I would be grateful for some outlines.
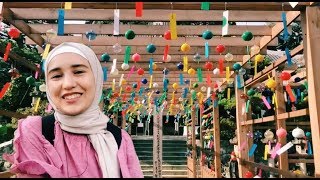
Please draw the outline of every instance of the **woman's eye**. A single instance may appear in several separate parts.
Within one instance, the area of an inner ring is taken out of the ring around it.
[[[54,79],[62,77],[62,75],[55,75],[50,78],[53,79]]]
[[[81,74],[85,72],[83,71],[76,71],[73,73],[77,74]]]

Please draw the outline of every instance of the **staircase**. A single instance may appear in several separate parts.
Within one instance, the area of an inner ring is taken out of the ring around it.
[[[187,178],[187,163],[185,154],[186,152],[186,137],[180,136],[163,136],[163,148],[162,153],[163,151],[162,159],[163,157],[162,172],[162,178]],[[132,136],[135,149],[139,158],[141,167],[145,178],[153,178],[153,136]]]

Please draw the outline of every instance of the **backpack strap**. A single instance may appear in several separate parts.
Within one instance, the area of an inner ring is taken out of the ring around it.
[[[108,122],[107,125],[107,130],[111,132],[113,135],[117,143],[118,147],[119,150],[120,146],[122,138],[121,133],[121,129],[113,124],[113,123]]]
[[[54,145],[54,137],[55,139],[54,132],[54,123],[55,121],[54,114],[53,114],[46,116],[42,117],[42,133],[47,140],[53,145]]]
[[[53,145],[54,145],[54,137],[55,139],[54,132],[54,123],[55,121],[54,114],[53,114],[46,116],[42,117],[42,133],[47,140]],[[107,124],[107,130],[111,132],[113,135],[117,143],[118,147],[119,150],[120,146],[122,138],[121,133],[121,129],[113,124],[109,122]]]

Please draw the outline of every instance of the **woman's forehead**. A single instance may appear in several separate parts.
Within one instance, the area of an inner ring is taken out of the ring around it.
[[[57,55],[51,59],[48,65],[48,70],[51,70],[49,69],[65,66],[70,66],[74,64],[81,64],[85,65],[89,67],[91,67],[89,61],[82,56],[78,54],[70,52],[65,52],[67,53],[62,53]]]

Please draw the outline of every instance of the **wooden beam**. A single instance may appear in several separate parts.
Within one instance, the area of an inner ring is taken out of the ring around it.
[[[178,46],[180,47],[183,43],[187,42],[191,47],[198,46],[204,46],[205,42],[209,42],[209,46],[216,46],[222,44],[225,46],[241,46],[245,47],[247,46],[252,46],[260,43],[261,37],[256,36],[249,42],[245,42],[239,37],[214,37],[210,40],[206,41],[200,37],[178,37],[177,40],[172,40],[168,41],[161,37],[136,37],[132,40],[129,40],[124,37],[120,37],[108,36],[110,37],[102,36],[97,36],[95,40],[90,41],[84,36],[58,36],[50,40],[50,44],[57,45],[61,44],[63,42],[72,42],[83,43],[87,45],[94,46],[112,46],[117,43],[123,46],[133,46],[133,50],[136,45],[142,46],[146,46],[152,43],[156,46],[164,46],[168,45],[173,46]],[[277,46],[277,38],[268,44],[271,46]],[[26,44],[34,44],[34,42],[28,40],[30,39],[26,39]]]
[[[153,60],[153,62],[160,63],[164,63],[163,58],[163,54],[159,55],[160,54],[154,55],[150,55],[150,53],[148,54],[140,54],[141,58],[141,60],[137,62],[138,65],[142,64],[149,63],[151,57]],[[218,61],[221,57],[223,60],[225,55],[211,55],[210,54],[209,59],[205,59],[205,58],[202,54],[202,58],[199,62],[200,65],[204,65],[204,63],[208,61],[211,62],[218,62]],[[123,63],[125,55],[124,54],[120,55],[110,54],[108,53],[109,57],[110,55],[110,60],[107,62],[105,63],[108,64],[113,63],[113,59],[117,59],[117,63]],[[169,53],[171,57],[171,62],[170,60],[169,64],[175,62],[175,63],[182,62],[183,64],[183,57],[186,55],[171,55],[171,53]],[[242,64],[242,56],[244,55],[233,55],[234,58],[233,59],[230,64],[228,65],[232,65],[231,63],[235,63],[237,62],[240,64]],[[187,54],[189,64],[195,63],[197,62],[193,60],[194,54],[188,55]],[[131,54],[129,62],[130,64],[134,64],[133,60],[131,58],[135,51],[133,50]],[[102,52],[101,54],[97,54],[98,59],[101,60]]]
[[[229,10],[238,10],[245,11],[243,10],[262,11],[281,11],[283,10],[285,11],[294,10],[288,3],[284,3],[283,9],[280,2],[245,2],[247,3],[239,2],[228,2],[226,7],[225,2],[210,2],[210,10],[225,10],[226,8]],[[165,9],[172,10],[170,9],[177,10],[201,10],[201,2],[173,2],[172,4],[169,2],[144,2],[143,9]],[[75,8],[101,9],[135,9],[135,2],[100,2],[96,3],[88,2],[73,2],[72,7]],[[4,6],[8,8],[63,8],[64,4],[61,2],[4,2]],[[304,7],[311,4],[308,2],[299,2],[297,6],[294,9],[299,10]]]
[[[31,31],[35,31],[29,27],[28,24],[21,20],[15,20],[15,13],[10,10],[11,9],[5,8],[3,10],[3,15],[4,21],[9,23],[10,24],[14,26],[27,36],[34,42],[41,47],[44,43],[45,42],[43,38],[38,34],[31,34]]]
[[[221,152],[220,149],[221,145],[220,147],[221,140],[220,142],[220,129],[219,112],[219,106],[215,108],[213,108],[212,116],[213,114],[213,121],[212,121],[214,129],[213,131],[214,137],[214,145],[215,151],[220,152]],[[221,178],[221,157],[219,156],[215,156],[214,160],[215,174],[215,178]]]
[[[0,115],[12,118],[13,117],[19,119],[27,117],[27,115],[22,114],[15,112],[4,110],[0,110]]]
[[[109,35],[113,35],[114,24],[64,24],[64,34],[85,34],[87,31],[92,30],[98,34]],[[169,25],[128,25],[120,24],[120,30],[119,34],[124,35],[128,29],[132,29],[136,35],[163,35],[169,29]],[[190,25],[177,25],[177,30],[179,36],[198,35],[202,36],[202,33],[207,29],[211,31],[217,36],[222,36],[221,25],[208,25],[210,26],[202,25],[196,25],[198,26]],[[255,36],[265,36],[263,35],[271,36],[271,27],[266,25],[260,26],[253,26],[249,25],[247,26],[233,25],[229,25],[228,35],[233,36],[241,36],[245,31],[249,29]],[[47,30],[52,29],[57,30],[57,24],[28,24],[34,31],[30,32],[33,34],[45,34]]]
[[[260,50],[262,50],[273,41],[274,41],[275,37],[284,29],[283,24],[279,22],[272,28],[273,35],[271,36],[265,36],[261,38],[259,44]],[[300,16],[300,12],[293,11],[289,11],[286,16],[287,20],[287,25],[290,25],[294,20]],[[245,66],[248,61],[256,55],[252,53],[249,54],[251,55],[247,58],[244,58],[243,61],[243,65],[241,66]],[[227,83],[226,81],[222,83],[222,85],[226,85]],[[235,76],[234,72],[232,75],[231,73],[231,77],[233,77]]]
[[[320,6],[314,6],[312,7],[307,7],[305,15],[306,17],[306,23],[305,28],[303,33],[304,35],[304,41],[306,41],[307,46],[305,51],[306,55],[307,72],[308,86],[308,101],[310,114],[310,118],[312,139],[313,149],[315,150],[320,149],[320,120],[319,122],[320,114],[320,97],[318,91],[320,87],[320,78],[319,80],[320,73],[317,68],[320,67],[320,63],[318,60],[320,53],[318,49],[320,38]],[[320,153],[314,153],[315,177],[320,177]]]
[[[37,69],[37,67],[29,61],[23,57],[20,56],[12,52],[9,53],[9,59],[7,60],[12,61],[14,61],[21,65],[34,71],[38,70]],[[0,48],[0,52],[3,53],[5,53],[5,48],[1,49],[3,48]]]
[[[214,11],[192,10],[175,10],[167,9],[169,10],[144,9],[142,17],[135,17],[135,9],[127,9],[125,10],[120,10],[120,21],[160,21],[169,22],[169,13],[175,13],[178,21],[186,21],[190,22],[203,21],[222,21],[222,17],[223,11],[219,10]],[[229,16],[229,21],[244,22],[281,22],[281,11],[234,11],[230,11]],[[65,12],[65,20],[100,20],[109,21],[113,22],[114,16],[113,9],[78,9],[74,8]],[[17,14],[17,19],[30,20],[54,20],[58,19],[58,9],[41,8],[41,9],[32,8],[24,9],[19,9],[11,8],[13,12]]]

